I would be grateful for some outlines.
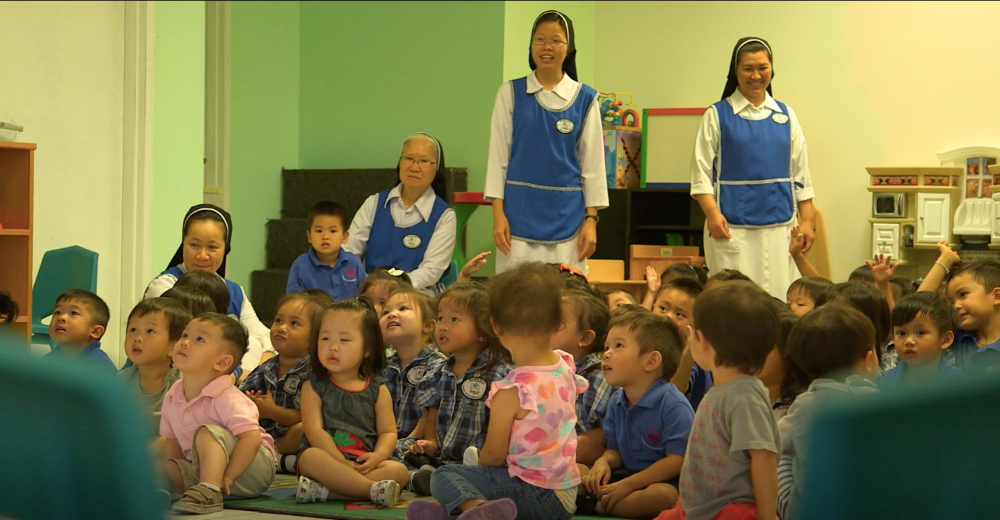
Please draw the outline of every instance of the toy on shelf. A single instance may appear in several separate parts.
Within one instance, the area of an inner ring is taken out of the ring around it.
[[[641,131],[639,114],[640,108],[632,103],[632,95],[628,93],[613,93],[599,93],[599,101],[605,145],[605,163],[608,189],[638,188],[640,184]],[[628,96],[628,102],[623,101],[619,96]]]
[[[639,125],[638,111],[639,107],[633,104],[632,94],[623,92],[619,93],[611,92],[613,93],[599,93],[600,107],[600,112],[602,116],[603,126],[621,126],[630,127],[638,129]],[[626,103],[617,96],[623,96],[627,95],[629,101]]]

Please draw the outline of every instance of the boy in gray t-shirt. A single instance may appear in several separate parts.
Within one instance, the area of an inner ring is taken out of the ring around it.
[[[709,520],[719,517],[776,520],[777,464],[780,442],[766,387],[752,375],[759,371],[778,340],[780,325],[778,308],[771,296],[750,282],[733,281],[711,287],[701,294],[695,303],[693,329],[689,336],[690,350],[695,362],[713,374],[713,386],[705,396],[696,412],[680,477],[680,499],[675,507],[660,514],[656,520]]]

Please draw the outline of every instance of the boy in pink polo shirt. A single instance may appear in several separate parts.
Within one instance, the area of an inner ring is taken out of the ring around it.
[[[173,364],[182,373],[183,379],[175,383],[164,397],[161,412],[160,434],[166,439],[164,468],[173,491],[185,493],[172,507],[177,511],[199,514],[221,511],[223,507],[223,494],[240,497],[256,497],[266,491],[272,482],[276,471],[273,439],[260,427],[257,407],[250,399],[229,382],[229,376],[240,364],[248,344],[248,336],[242,325],[230,317],[215,313],[204,313],[190,322],[173,349]]]

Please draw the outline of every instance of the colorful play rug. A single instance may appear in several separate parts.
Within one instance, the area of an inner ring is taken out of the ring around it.
[[[414,500],[428,500],[433,501],[433,497],[420,497],[408,492],[403,493],[399,504],[393,508],[377,508],[370,502],[342,502],[338,501],[298,504],[294,501],[297,482],[295,475],[278,474],[268,491],[258,498],[237,500],[228,500],[224,503],[225,508],[279,514],[347,520],[360,520],[377,518],[386,519],[392,518],[401,519],[405,518],[405,511],[408,503]],[[605,517],[575,516],[574,519],[585,520],[597,520]]]

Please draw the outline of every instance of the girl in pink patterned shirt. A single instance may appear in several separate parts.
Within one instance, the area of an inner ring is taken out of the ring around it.
[[[436,469],[431,480],[431,491],[440,504],[418,501],[409,504],[406,515],[408,520],[448,520],[456,515],[460,520],[570,519],[573,515],[580,475],[575,462],[576,446],[576,397],[588,388],[587,380],[575,374],[573,357],[550,347],[551,336],[561,327],[561,282],[558,274],[544,263],[523,263],[499,275],[492,281],[490,289],[491,322],[502,344],[510,352],[516,367],[501,381],[494,382],[487,401],[491,411],[487,437],[476,466],[449,465]]]

